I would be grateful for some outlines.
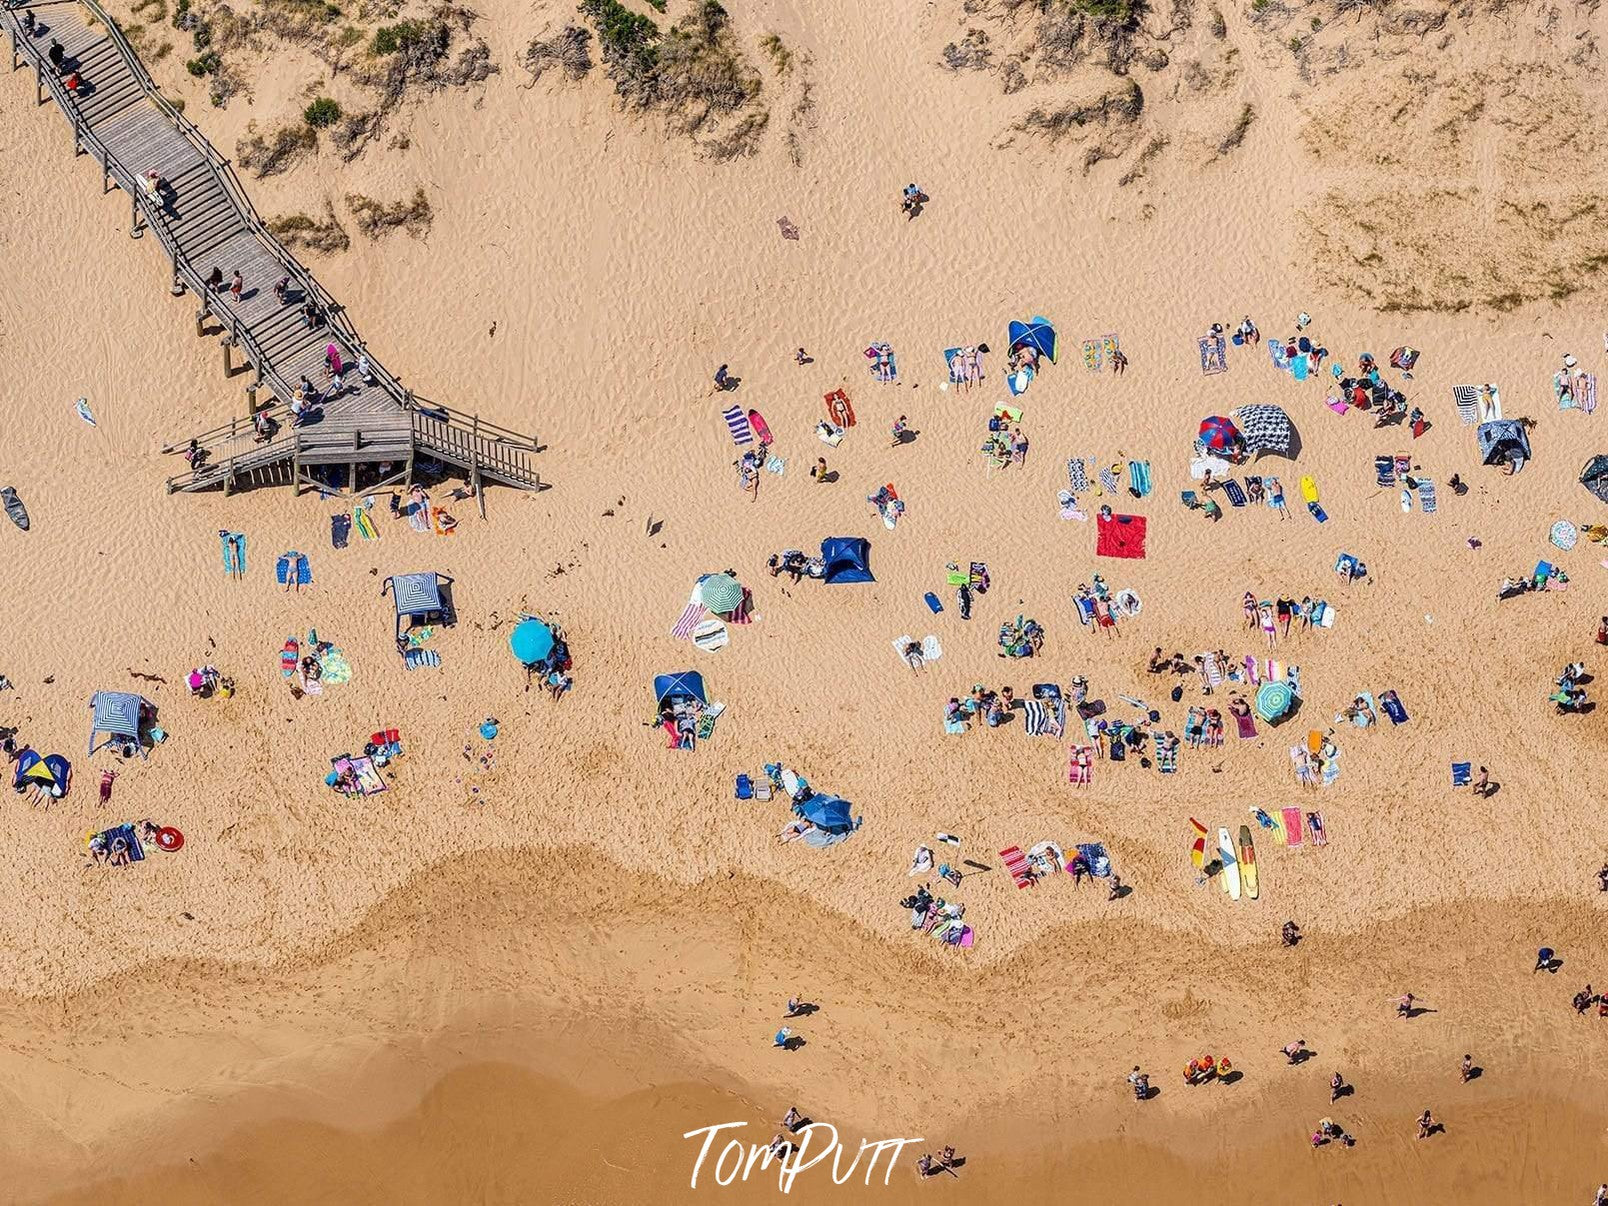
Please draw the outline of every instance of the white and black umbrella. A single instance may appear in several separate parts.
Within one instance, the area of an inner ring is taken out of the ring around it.
[[[1266,451],[1290,456],[1295,445],[1296,433],[1291,420],[1284,410],[1277,406],[1266,404],[1256,404],[1241,407],[1231,412],[1231,418],[1240,431],[1246,453],[1254,457]]]

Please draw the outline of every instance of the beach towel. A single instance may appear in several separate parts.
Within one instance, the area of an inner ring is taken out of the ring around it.
[[[244,533],[237,532],[219,531],[224,570],[227,576],[244,577],[246,573],[247,551],[247,539]]]
[[[1203,655],[1203,665],[1208,685],[1214,690],[1223,684],[1223,670],[1219,667],[1215,653],[1208,652]]]
[[[1451,762],[1451,781],[1454,788],[1466,786],[1472,781],[1472,762]]]
[[[1338,760],[1338,753],[1327,759],[1323,764],[1321,770],[1321,785],[1326,788],[1331,787],[1337,779],[1340,770]]]
[[[1049,734],[1049,712],[1044,704],[1035,700],[1017,700],[1017,704],[1024,713],[1024,728],[1027,736],[1044,736]]]
[[[1114,358],[1120,350],[1119,336],[1113,332],[1103,336],[1101,340],[1102,348],[1102,353],[1106,361],[1115,367]]]
[[[1301,845],[1303,841],[1303,817],[1302,810],[1297,807],[1285,807],[1281,811],[1283,825],[1285,836],[1285,843],[1287,847],[1296,847]]]
[[[1253,655],[1247,655],[1244,660],[1247,682],[1253,686],[1260,686],[1260,670],[1257,658]],[[1262,623],[1263,631],[1267,631],[1266,624]]]
[[[1114,495],[1118,493],[1120,489],[1116,476],[1119,469],[1107,466],[1099,469],[1098,478],[1105,491]]]
[[[1242,739],[1249,739],[1257,736],[1257,730],[1254,722],[1254,718],[1250,715],[1235,715],[1238,732],[1238,736]]]
[[[942,647],[938,637],[934,634],[926,634],[921,643],[921,650],[924,661],[933,661],[941,659],[943,655]]]
[[[1092,842],[1090,843],[1081,843],[1076,846],[1078,853],[1082,855],[1091,875],[1099,877],[1110,877],[1112,868],[1109,855],[1104,843]]]
[[[439,667],[441,663],[440,655],[436,650],[418,649],[410,649],[404,655],[405,668],[410,671],[423,667]]]
[[[1031,871],[1027,858],[1017,845],[1003,849],[999,852],[1007,870],[1018,888],[1025,888],[1036,885],[1036,880]]]
[[[1071,746],[1069,753],[1069,782],[1074,785],[1089,786],[1092,781],[1093,748],[1088,746]]]
[[[1409,717],[1395,690],[1389,690],[1382,694],[1380,700],[1381,705],[1394,725],[1401,725],[1408,721]]]
[[[367,508],[360,505],[354,508],[352,515],[354,524],[361,538],[365,540],[379,539],[379,533],[374,524]]]
[[[1130,493],[1139,498],[1143,498],[1149,495],[1152,489],[1151,468],[1150,461],[1130,461],[1129,468]]]
[[[1454,401],[1460,421],[1464,426],[1473,425],[1477,422],[1478,412],[1479,388],[1468,385],[1457,385],[1452,387]]]
[[[415,532],[424,533],[429,533],[431,529],[428,500],[417,502],[410,502],[404,509],[409,527]]]
[[[1374,458],[1374,464],[1376,475],[1376,486],[1387,489],[1395,484],[1395,470],[1394,459],[1389,455],[1379,455]]]
[[[701,603],[698,589],[695,585],[689,603],[671,629],[671,635],[675,640],[690,640],[693,632],[705,615],[705,609]]]
[[[1165,774],[1177,773],[1178,765],[1178,751],[1175,747],[1166,749],[1158,749],[1156,755],[1156,763],[1160,773]]]
[[[1103,367],[1104,359],[1104,345],[1102,340],[1098,339],[1084,340],[1082,346],[1082,356],[1085,367],[1088,371],[1097,372]]]
[[[1434,513],[1437,508],[1435,486],[1433,482],[1428,479],[1420,479],[1418,483],[1418,491],[1421,509],[1424,514]]]
[[[733,406],[722,412],[722,416],[735,446],[742,446],[753,442],[755,438],[746,413],[741,407]]]
[[[1225,495],[1229,500],[1232,507],[1241,508],[1245,506],[1247,502],[1246,495],[1238,482],[1231,478],[1222,483]]]
[[[1588,415],[1594,413],[1597,401],[1597,379],[1595,374],[1581,372],[1576,374],[1574,390],[1575,399],[1581,410]]]
[[[1142,516],[1113,514],[1109,516],[1102,515],[1097,518],[1097,528],[1096,555],[1116,558],[1141,559],[1145,556],[1146,519]]]
[[[92,427],[97,425],[95,417],[85,397],[79,397],[75,404],[76,413],[83,421]]]
[[[389,788],[371,758],[365,756],[351,760],[350,765],[356,775],[358,786],[365,796],[381,793]]]
[[[1284,498],[1282,488],[1277,478],[1272,476],[1264,476],[1264,486],[1267,502],[1270,507],[1283,510],[1284,505]]]
[[[332,546],[337,549],[345,549],[348,545],[352,524],[351,517],[343,512],[330,517],[331,540]]]
[[[1226,357],[1226,340],[1220,336],[1208,336],[1198,339],[1201,370],[1204,375],[1212,375],[1226,372],[1228,368]]]
[[[711,618],[697,624],[691,635],[692,642],[696,648],[706,652],[715,652],[729,644],[730,638],[729,631],[724,623],[717,619]]]
[[[1565,520],[1559,520],[1550,528],[1549,538],[1552,543],[1562,551],[1569,551],[1576,545],[1578,538],[1578,531],[1573,524]]]
[[[1082,458],[1070,458],[1067,463],[1069,486],[1075,498],[1088,492],[1089,486],[1086,463]]]

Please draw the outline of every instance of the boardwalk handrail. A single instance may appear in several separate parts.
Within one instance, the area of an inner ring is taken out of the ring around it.
[[[501,444],[511,450],[530,452],[540,452],[540,445],[530,437],[484,419],[476,415],[472,415],[435,401],[410,394],[408,400],[409,410],[426,418],[434,418],[452,428],[460,428],[467,432],[476,431],[484,439]]]

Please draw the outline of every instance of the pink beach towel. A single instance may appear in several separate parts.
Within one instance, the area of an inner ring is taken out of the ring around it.
[[[1238,729],[1238,736],[1243,739],[1253,738],[1257,736],[1257,731],[1252,715],[1235,715]]]
[[[1252,686],[1256,686],[1260,685],[1260,678],[1257,658],[1253,655],[1247,655],[1245,659],[1245,665],[1247,672],[1249,681]]]
[[[1018,845],[1001,850],[1000,854],[1018,889],[1036,885],[1036,881],[1030,869],[1028,861]]]
[[[1286,807],[1281,810],[1285,832],[1285,844],[1289,847],[1297,847],[1301,845],[1303,840],[1303,821],[1301,808],[1293,807]]]
[[[693,632],[699,622],[704,618],[705,610],[695,590],[692,598],[671,631],[672,638],[680,640],[690,640]]]

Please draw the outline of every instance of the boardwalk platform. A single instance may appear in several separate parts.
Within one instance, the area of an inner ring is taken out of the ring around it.
[[[152,234],[171,262],[175,294],[187,291],[201,302],[195,316],[197,332],[221,334],[225,374],[244,368],[252,374],[245,393],[250,412],[265,411],[271,436],[259,437],[250,414],[193,438],[202,455],[193,468],[167,479],[168,492],[269,483],[327,487],[303,468],[344,464],[355,491],[362,466],[380,475],[366,487],[410,479],[423,457],[463,468],[476,486],[488,479],[523,489],[543,488],[534,460],[537,440],[413,395],[370,354],[342,307],[267,230],[227,160],[163,97],[115,22],[95,0],[43,0],[0,8],[0,24],[10,38],[13,71],[32,67],[38,105],[53,102],[70,124],[74,155],[91,154],[102,167],[102,190],[120,187],[130,199],[131,238]],[[326,400],[300,425],[292,426],[287,404],[303,378],[323,388],[326,350],[333,343],[348,366],[364,354],[373,384],[364,384],[348,371],[346,392]],[[246,284],[238,301],[226,286],[237,269]],[[142,184],[151,170],[165,183],[154,196]],[[222,273],[226,289],[215,292],[207,284],[215,269]],[[168,444],[164,452],[184,452],[191,440]],[[279,300],[274,285],[287,280],[287,300]],[[51,45],[62,47],[60,67],[51,61]],[[310,320],[303,310],[309,301],[317,312]]]

